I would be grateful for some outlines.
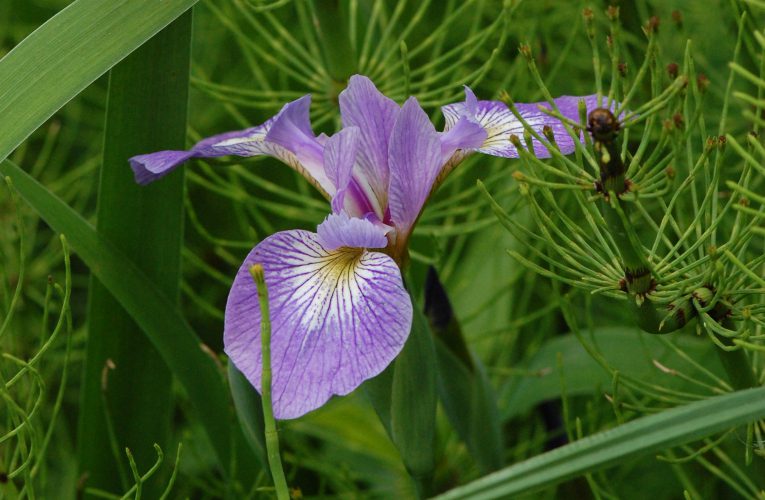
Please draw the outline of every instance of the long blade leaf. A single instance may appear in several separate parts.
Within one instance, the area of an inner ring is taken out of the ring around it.
[[[0,136],[0,160],[4,159],[33,132],[65,104],[114,65],[195,4],[197,0],[76,0],[22,41],[0,61]]]
[[[110,70],[103,157],[98,193],[97,231],[130,257],[163,293],[177,305],[181,279],[181,250],[183,239],[183,170],[175,172],[161,183],[145,187],[136,184],[126,159],[134,155],[161,149],[183,149],[185,145],[192,22],[192,12],[188,11]],[[88,338],[79,417],[79,470],[88,472],[88,485],[119,492],[119,477],[104,415],[111,420],[119,450],[128,446],[139,469],[148,469],[155,460],[154,442],[166,449],[172,415],[172,374],[148,338],[137,333],[139,327],[119,302],[97,278],[93,277],[89,288]],[[100,373],[108,359],[117,367],[109,374],[107,387],[101,387]],[[157,496],[160,491],[151,491],[148,496]]]
[[[599,433],[501,470],[461,487],[453,489],[438,497],[443,500],[464,498],[479,499],[514,497],[548,487],[579,475],[592,472],[622,463],[631,458],[652,453],[708,436],[757,419],[765,418],[765,386],[723,395],[669,410],[632,421],[611,430]]]

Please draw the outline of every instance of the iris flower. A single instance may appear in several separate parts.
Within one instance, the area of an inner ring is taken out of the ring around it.
[[[413,96],[401,106],[381,93],[367,77],[355,75],[339,97],[343,128],[331,137],[313,134],[309,118],[310,94],[285,105],[278,114],[261,125],[204,139],[187,151],[162,151],[129,159],[138,184],[153,182],[190,158],[272,155],[301,173],[330,200],[331,212],[315,231],[293,230],[275,233],[257,244],[243,261],[231,288],[225,312],[224,346],[232,362],[259,391],[261,382],[260,315],[256,288],[248,271],[253,264],[262,264],[269,292],[272,333],[272,388],[274,416],[280,419],[296,418],[323,405],[332,395],[347,395],[364,381],[380,373],[400,352],[410,332],[413,311],[410,297],[404,286],[400,269],[406,263],[406,243],[430,193],[465,156],[473,152],[512,158],[519,155],[509,136],[523,133],[523,125],[502,102],[478,100],[468,87],[465,101],[443,107],[446,129],[439,133]],[[559,121],[540,111],[536,104],[517,104],[521,116],[539,133],[545,125],[551,127],[558,147],[564,155],[574,150],[574,141]],[[560,97],[555,103],[563,115],[578,122],[578,97]],[[533,146],[537,157],[550,157],[547,147],[535,141]],[[583,97],[588,108],[596,107],[595,96]]]

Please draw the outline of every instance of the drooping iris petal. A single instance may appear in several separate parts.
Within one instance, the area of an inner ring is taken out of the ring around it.
[[[129,161],[134,173],[135,182],[141,185],[146,185],[170,173],[178,165],[193,157],[193,152],[165,150],[160,152],[132,157]]]
[[[518,152],[509,139],[511,134],[523,137],[524,127],[503,102],[477,100],[471,90],[466,87],[466,101],[448,105],[442,108],[446,121],[446,130],[450,129],[464,117],[484,127],[488,137],[477,151],[490,155],[513,158],[518,157]],[[575,148],[574,140],[560,121],[540,111],[538,105],[550,108],[549,102],[540,103],[515,103],[520,115],[541,136],[544,125],[551,126],[556,143],[563,154],[571,154]],[[589,111],[597,106],[597,95],[581,96],[564,96],[554,99],[556,105],[564,116],[576,122],[579,122],[578,101],[583,99]],[[535,154],[539,157],[546,158],[552,156],[547,148],[534,138],[533,145]]]
[[[198,142],[188,151],[179,151],[167,150],[133,157],[128,160],[134,173],[136,182],[142,185],[148,184],[168,174],[178,166],[190,158],[199,157],[216,157],[232,155],[241,156],[252,156],[260,154],[271,154],[275,156],[279,156],[277,151],[269,152],[265,150],[270,146],[262,141],[266,130],[273,124],[274,117],[261,125],[238,131],[227,132],[209,137]],[[286,150],[283,154],[290,154]]]
[[[360,140],[358,160],[358,167],[354,175],[361,189],[365,191],[369,197],[379,201],[377,208],[381,211],[385,205],[387,198],[389,179],[388,152],[390,135],[400,108],[396,102],[383,95],[369,78],[359,75],[354,75],[349,80],[348,86],[339,94],[339,103],[343,125],[359,127],[360,133]],[[384,215],[380,212],[379,217]]]
[[[386,229],[366,219],[350,217],[344,212],[336,214],[330,214],[317,228],[318,239],[324,248],[331,250],[343,247],[370,248],[383,248],[387,246]]]
[[[443,163],[441,141],[433,125],[414,97],[410,97],[405,103],[397,119],[391,135],[389,149],[390,180],[389,205],[391,217],[400,234],[407,236],[420,212]]]
[[[260,314],[256,288],[247,269],[255,263],[263,265],[270,298],[272,374],[272,392],[275,417],[281,419],[296,418],[324,404],[331,396],[348,394],[366,380],[380,373],[400,352],[410,331],[412,319],[412,302],[403,285],[399,269],[388,255],[358,248],[330,250],[324,247],[315,233],[295,230],[275,233],[257,245],[246,258],[235,279],[226,305],[224,341],[226,352],[237,367],[257,389],[261,387]]]
[[[310,123],[307,110],[310,105],[310,96],[306,96],[285,105],[279,113],[261,125],[238,131],[229,132],[209,137],[199,142],[187,151],[162,151],[133,157],[129,160],[137,183],[144,185],[152,182],[166,175],[182,163],[191,158],[203,158],[229,156],[249,157],[263,155],[276,157],[301,173],[318,188],[330,195],[334,194],[334,188],[325,175],[321,155],[322,147],[319,140],[310,131]],[[271,140],[271,134],[276,140]]]

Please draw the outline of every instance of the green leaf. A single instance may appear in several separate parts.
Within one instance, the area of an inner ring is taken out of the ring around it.
[[[420,495],[424,495],[429,487],[435,462],[435,421],[437,401],[436,392],[436,370],[435,349],[431,333],[425,317],[415,303],[412,329],[405,345],[398,357],[379,375],[365,382],[364,387],[365,392],[380,420],[397,449],[408,472],[414,479]]]
[[[219,462],[224,469],[230,464],[231,434],[229,404],[223,379],[214,361],[201,347],[199,339],[175,306],[174,301],[156,287],[153,282],[125,255],[101,235],[78,214],[13,163],[6,160],[0,164],[0,174],[8,177],[20,194],[51,228],[66,235],[76,253],[130,314],[150,339],[186,392],[213,446]]]
[[[423,313],[415,306],[412,330],[408,339],[394,366],[391,396],[391,427],[393,440],[400,452],[405,466],[422,487],[426,489],[435,464],[434,459],[436,399],[436,372],[435,351],[431,333]]]
[[[448,418],[476,461],[481,471],[486,473],[499,469],[503,464],[503,441],[498,410],[496,404],[496,397],[480,361],[476,359],[472,360],[476,371],[471,373],[460,360],[438,339],[435,343],[438,365],[438,381],[439,395]]]
[[[393,380],[393,376],[395,361],[379,374],[375,377],[366,381],[362,386],[366,395],[382,424],[389,436],[392,436],[391,421],[391,391]]]
[[[495,395],[480,359],[471,356],[463,336],[461,327],[455,316],[448,296],[435,269],[431,267],[428,271],[425,288],[425,312],[435,339],[436,356],[438,364],[438,391],[444,410],[452,425],[468,448],[483,474],[499,469],[503,464],[503,439]]]
[[[114,65],[195,4],[197,0],[76,0],[26,38],[0,61],[0,160],[4,159],[33,132],[65,104]]]
[[[632,421],[613,429],[591,436],[509,467],[468,484],[454,489],[437,497],[442,500],[469,498],[474,499],[507,498],[529,493],[581,475],[617,465],[636,457],[653,453],[705,437],[765,417],[765,387],[741,391],[711,398]]]
[[[239,422],[246,440],[251,449],[265,471],[269,471],[265,441],[265,431],[262,402],[260,395],[241,372],[237,369],[233,363],[229,362],[227,371],[230,388]]]
[[[110,74],[103,157],[98,193],[97,230],[137,264],[163,293],[177,305],[181,279],[181,250],[183,239],[183,170],[176,172],[156,184],[144,187],[136,184],[127,160],[131,156],[156,150],[185,148],[192,20],[191,10],[172,23],[112,69]],[[88,485],[110,491],[118,491],[128,486],[118,481],[117,458],[112,455],[106,418],[110,418],[117,449],[129,448],[139,470],[147,470],[156,459],[153,444],[167,448],[173,404],[171,387],[172,377],[164,361],[147,337],[135,334],[139,327],[119,302],[97,278],[93,277],[89,288],[87,353],[81,396],[78,439],[81,471],[88,474]],[[117,367],[109,371],[107,390],[101,387],[101,373],[108,359]],[[159,489],[149,492],[151,496],[159,496]]]
[[[547,341],[536,353],[525,368],[527,374],[512,379],[500,390],[499,407],[503,421],[526,412],[543,401],[561,398],[561,385],[557,357],[560,352],[566,383],[566,392],[569,396],[592,394],[612,384],[612,375],[587,352],[575,335],[567,334]],[[645,333],[634,327],[602,327],[596,329],[590,334],[584,334],[593,344],[614,369],[625,375],[672,389],[688,389],[688,384],[678,377],[673,377],[661,371],[653,363],[654,359],[669,368],[684,371],[688,375],[694,375],[694,368],[664,344],[664,339]],[[689,357],[714,372],[721,374],[722,370],[714,350],[710,348],[706,339],[685,335],[678,335],[670,340]]]

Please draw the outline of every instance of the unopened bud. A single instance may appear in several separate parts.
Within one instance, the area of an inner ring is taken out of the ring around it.
[[[669,166],[665,169],[665,173],[667,177],[671,180],[675,178],[676,174],[676,172],[673,166]]]
[[[626,77],[627,73],[627,64],[623,62],[619,62],[617,66],[617,69],[621,77]]]
[[[727,138],[725,135],[722,135],[718,136],[718,146],[720,150],[724,150],[727,144]]]
[[[264,270],[262,264],[254,264],[249,268],[249,272],[251,276],[256,283],[264,282]]]
[[[614,5],[609,5],[606,11],[606,14],[610,21],[616,21],[619,17],[619,7]]]
[[[517,150],[519,150],[523,148],[523,146],[519,137],[515,134],[511,134],[509,137],[510,142],[514,145]]]
[[[542,131],[544,136],[550,143],[555,144],[555,139],[552,127],[548,125],[544,125]]]
[[[715,148],[717,147],[717,137],[708,137],[706,141],[705,148],[706,151],[710,151]]]

